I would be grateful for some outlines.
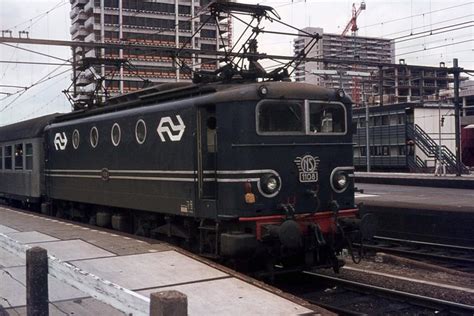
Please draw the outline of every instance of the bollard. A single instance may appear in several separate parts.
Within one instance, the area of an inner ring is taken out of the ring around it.
[[[26,251],[26,292],[27,314],[29,316],[49,316],[48,293],[48,259],[47,252],[45,249],[38,247],[34,247]]]
[[[179,291],[170,290],[172,291],[166,291],[151,293],[150,298],[150,316],[187,316],[187,296]]]

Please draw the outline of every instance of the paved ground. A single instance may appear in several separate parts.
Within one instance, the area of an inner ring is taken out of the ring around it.
[[[365,190],[363,194],[356,194],[356,202],[363,202],[368,205],[384,206],[392,207],[435,210],[446,211],[469,212],[474,212],[474,197],[473,190],[467,189],[457,189],[443,188],[423,187],[411,186],[389,185],[378,184],[356,183],[357,188]]]
[[[189,315],[293,315],[313,312],[308,308],[230,274],[226,270],[207,265],[204,261],[194,259],[181,252],[175,250],[166,244],[158,242],[150,243],[146,241],[61,221],[46,217],[0,207],[0,233],[22,244],[46,248],[50,254],[87,272],[144,296],[154,292],[173,289],[188,294]],[[25,314],[25,264],[24,260],[9,253],[0,241],[0,305],[12,315]],[[90,295],[50,277],[50,298],[52,305],[51,314],[102,315],[121,315],[119,311],[90,297]]]

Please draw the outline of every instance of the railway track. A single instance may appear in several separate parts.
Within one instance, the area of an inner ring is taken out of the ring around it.
[[[442,266],[448,268],[469,273],[474,273],[474,248],[454,245],[443,244],[393,238],[383,237],[376,236],[371,244],[364,244],[363,246],[365,254],[378,251],[400,255],[407,257]],[[356,247],[360,247],[360,244],[355,244]]]
[[[351,281],[314,272],[309,271],[305,271],[304,274],[318,281],[319,284],[326,284],[325,288],[313,287],[312,291],[304,290],[299,296],[311,303],[318,305],[341,315],[454,315],[473,315],[474,311],[474,306],[467,305],[397,290],[390,289],[363,283]]]

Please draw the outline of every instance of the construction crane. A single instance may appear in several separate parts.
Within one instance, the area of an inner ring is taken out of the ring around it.
[[[362,11],[366,9],[366,5],[363,0],[360,4],[359,8],[356,8],[356,4],[353,2],[352,9],[352,16],[341,35],[342,37],[346,36],[350,28],[351,30],[351,34],[354,39],[354,59],[358,58],[357,57],[356,51],[355,38],[357,35],[358,28],[357,23],[357,18]],[[357,107],[360,103],[360,98],[359,79],[356,75],[352,78],[353,82],[352,92],[351,94],[353,102]],[[356,64],[351,68],[355,71],[358,69]]]
[[[365,10],[366,9],[366,5],[364,1],[363,0],[360,4],[359,8],[356,8],[356,4],[354,3],[353,2],[352,11],[352,17],[351,19],[346,26],[343,32],[342,31],[342,36],[348,35],[347,34],[347,33],[351,28],[352,36],[356,36],[357,34],[358,27],[357,26],[357,17],[360,15],[361,11]]]

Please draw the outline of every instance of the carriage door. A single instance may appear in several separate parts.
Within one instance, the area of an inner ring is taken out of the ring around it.
[[[215,200],[217,197],[217,131],[216,110],[214,105],[203,107],[198,109],[197,121],[198,133],[197,137],[198,163],[198,183],[199,201],[207,200],[203,205],[204,209],[211,208],[208,210],[215,213],[215,201],[212,204],[210,200]]]

